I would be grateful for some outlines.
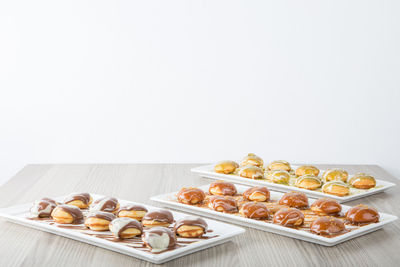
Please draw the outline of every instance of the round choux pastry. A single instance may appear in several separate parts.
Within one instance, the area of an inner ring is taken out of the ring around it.
[[[142,240],[147,247],[152,251],[150,252],[156,253],[170,249],[176,246],[177,241],[175,233],[169,229],[164,227],[155,227],[148,230],[145,230],[142,236]]]
[[[215,196],[211,196],[208,200],[208,207],[211,209],[219,212],[234,213],[238,211],[237,203],[235,199],[231,197]]]
[[[264,163],[262,159],[258,156],[252,153],[250,153],[245,157],[243,158],[240,164],[240,166],[254,166],[262,168]]]
[[[282,160],[277,160],[268,164],[267,169],[270,171],[281,170],[288,171],[288,173],[291,169],[291,167],[289,163],[289,162]]]
[[[83,223],[83,219],[84,219],[82,211],[77,207],[73,205],[60,205],[56,207],[55,207],[51,214],[51,216],[54,220],[56,222],[62,224],[79,224]]]
[[[234,161],[228,160],[224,160],[226,161],[221,161],[217,163],[214,167],[214,171],[218,173],[227,174],[231,174],[235,172],[235,171],[239,166],[239,164]]]
[[[336,200],[327,198],[320,198],[313,202],[311,206],[311,210],[315,213],[319,215],[327,215],[332,216],[337,215],[341,212],[342,208],[342,207]]]
[[[376,181],[374,177],[370,175],[363,173],[358,173],[349,179],[348,183],[355,188],[360,189],[368,189],[372,188],[376,186]]]
[[[150,227],[156,227],[158,226],[163,227],[167,227],[173,223],[174,219],[173,215],[170,211],[162,209],[158,210],[157,210],[149,212],[143,217],[142,222],[143,226]]]
[[[193,216],[187,216],[175,222],[174,230],[177,235],[182,237],[189,238],[197,238],[203,236],[207,231],[208,226],[205,220],[199,217]]]
[[[297,178],[295,184],[296,187],[302,188],[310,190],[314,190],[321,187],[322,183],[322,182],[319,178],[315,176],[310,174],[306,174]]]
[[[113,197],[102,197],[94,202],[90,209],[90,210],[97,211],[101,211],[113,213],[117,213],[120,207],[120,205],[117,199]]]
[[[281,170],[277,170],[275,171],[269,172],[268,176],[272,181],[272,182],[280,184],[288,184],[290,179],[290,175],[288,171]]]
[[[333,181],[325,183],[322,187],[322,191],[325,193],[334,195],[342,197],[350,194],[350,187],[346,184],[340,181]]]
[[[141,235],[143,231],[143,228],[141,224],[138,220],[130,218],[131,217],[120,217],[122,218],[117,218],[111,221],[112,222],[108,225],[110,230],[116,238],[122,239],[126,239],[133,238],[133,237]]]
[[[209,193],[213,195],[223,195],[232,196],[236,194],[237,192],[235,185],[229,182],[221,181],[218,181],[211,183],[209,187]]]
[[[81,209],[85,209],[89,207],[93,200],[90,194],[88,193],[72,193],[64,199],[64,203],[66,204],[75,206]]]
[[[279,201],[278,204],[296,208],[304,208],[308,207],[308,198],[304,193],[298,192],[288,192],[283,195]]]
[[[359,225],[371,223],[375,223],[379,221],[380,216],[378,212],[375,208],[367,206],[367,205],[360,204],[358,205],[353,207],[349,209],[346,213],[346,220],[352,224]]]
[[[198,188],[189,187],[187,188],[182,188],[177,194],[177,198],[180,203],[192,205],[198,204],[203,202],[206,196],[203,190],[202,190]]]
[[[340,169],[328,169],[323,173],[322,178],[325,181],[323,182],[337,181],[346,182],[348,177],[348,175],[347,171]]]
[[[278,224],[289,227],[293,227],[300,226],[304,223],[304,214],[299,210],[295,208],[282,208],[274,214],[273,223]]]
[[[323,235],[336,235],[342,233],[346,230],[345,226],[342,220],[339,219],[334,217],[319,217],[311,223],[310,227],[310,231],[316,234]]]
[[[117,216],[122,218],[123,217],[131,218],[136,220],[141,221],[147,212],[147,208],[142,205],[136,204],[129,204],[120,208],[118,212],[117,211]]]
[[[243,198],[246,200],[254,201],[259,202],[264,202],[269,200],[270,198],[270,191],[266,188],[268,187],[258,186],[256,187],[252,187],[246,190],[243,194]]]
[[[53,200],[49,198],[43,198],[41,199],[36,201],[30,210],[30,212],[33,217],[42,218],[51,217],[51,214],[54,209],[57,205],[57,203]]]
[[[90,212],[89,212],[84,222],[85,226],[94,231],[108,231],[110,222],[116,218],[114,214],[106,212],[98,211],[92,211]]]
[[[297,168],[295,173],[297,176],[310,175],[318,176],[320,171],[319,170],[317,167],[310,165],[302,165]]]
[[[242,206],[239,211],[239,212],[242,216],[246,218],[257,219],[268,219],[270,215],[269,208],[268,210],[267,206],[262,203],[258,202],[249,202],[242,205]]]
[[[260,179],[264,178],[264,174],[262,169],[260,167],[254,166],[244,166],[239,169],[238,175],[245,178],[254,179]]]

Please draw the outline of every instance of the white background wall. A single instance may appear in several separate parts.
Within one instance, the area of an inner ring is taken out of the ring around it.
[[[217,1],[50,1],[0,1],[0,179],[6,179],[27,163],[148,162],[212,162],[220,159],[239,158],[248,152],[258,153],[267,160],[284,159],[294,162],[378,164],[400,177],[399,157],[400,141],[400,1],[337,0],[333,1]]]

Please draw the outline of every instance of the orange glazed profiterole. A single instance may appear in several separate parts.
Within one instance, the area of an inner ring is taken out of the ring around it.
[[[228,182],[222,181],[217,181],[212,183],[211,183],[209,187],[209,193],[213,195],[227,195],[232,196],[236,194],[237,192],[237,190],[234,184]]]
[[[267,207],[263,204],[259,202],[248,202],[243,205],[240,209],[239,213],[243,216],[247,218],[256,219],[268,219],[270,214],[270,213]]]
[[[246,190],[243,194],[243,198],[246,200],[262,202],[268,201],[270,198],[270,191],[266,188],[268,187],[258,186],[257,187],[253,187]]]
[[[239,166],[239,164],[234,161],[228,160],[224,160],[226,161],[221,161],[217,163],[214,167],[214,171],[218,173],[229,174],[233,173]]]
[[[317,214],[320,215],[336,215],[340,213],[342,209],[341,205],[335,200],[327,198],[320,198],[315,201],[311,206],[311,210]]]
[[[303,193],[297,192],[287,192],[289,193],[285,193],[281,198],[278,203],[281,205],[285,205],[290,207],[299,208],[304,208],[308,207],[308,200],[307,196]]]
[[[216,196],[211,196],[208,200],[208,207],[216,211],[230,213],[234,213],[238,211],[237,204],[235,199],[230,197]]]
[[[317,234],[322,235],[332,235],[339,234],[345,231],[346,229],[344,224],[343,221],[337,218],[333,217],[319,217],[311,223],[310,227],[310,231]]]
[[[304,215],[299,209],[293,208],[281,208],[281,209],[277,211],[274,215],[273,222],[276,224],[278,224],[289,227],[294,227],[302,225],[304,222]]]
[[[189,204],[193,205],[195,204],[202,203],[204,200],[206,196],[202,189],[190,187],[188,188],[183,188],[177,193],[177,197],[178,201],[185,204]]]
[[[360,204],[358,205],[353,207],[349,209],[346,213],[346,220],[352,224],[365,224],[378,222],[380,217],[378,211],[374,208],[368,206],[366,205]]]

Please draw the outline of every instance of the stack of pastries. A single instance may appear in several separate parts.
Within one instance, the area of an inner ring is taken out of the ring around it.
[[[145,206],[137,204],[130,204],[121,206],[118,200],[112,197],[104,197],[93,201],[92,196],[88,193],[73,193],[64,199],[63,203],[59,203],[52,199],[48,198],[43,198],[35,202],[30,211],[31,214],[29,218],[40,220],[48,219],[65,228],[71,227],[72,229],[76,229],[74,225],[84,224],[81,229],[85,229],[95,231],[110,231],[116,240],[124,240],[141,237],[143,244],[152,252],[156,253],[172,249],[177,245],[177,237],[188,238],[200,238],[206,234],[208,226],[206,221],[199,217],[191,216],[187,216],[177,221],[174,220],[174,216],[170,211],[163,209],[148,211]]]
[[[331,237],[346,233],[354,228],[379,221],[379,214],[376,209],[365,205],[358,205],[351,208],[343,215],[342,207],[336,200],[327,198],[319,198],[310,205],[308,197],[304,193],[298,192],[291,192],[283,194],[280,199],[271,199],[271,195],[269,189],[262,186],[252,187],[241,193],[238,192],[234,184],[224,181],[217,181],[210,184],[207,193],[200,188],[186,187],[181,189],[176,196],[178,202],[189,205],[194,205],[201,208],[210,209],[219,212],[230,213],[239,216],[251,219],[259,220],[288,227],[292,227],[300,229],[316,234]]]
[[[265,164],[262,158],[250,152],[238,163],[234,161],[228,160],[218,162],[213,168],[216,173],[237,175],[244,178],[253,179],[264,179],[270,182],[286,185],[290,185],[309,190],[319,190],[325,193],[343,197],[349,195],[351,188],[358,189],[368,189],[375,188],[376,184],[375,178],[371,175],[364,173],[358,173],[349,178],[348,172],[342,169],[329,169],[321,173],[317,167],[310,165],[303,165],[294,170],[288,161],[278,160]]]

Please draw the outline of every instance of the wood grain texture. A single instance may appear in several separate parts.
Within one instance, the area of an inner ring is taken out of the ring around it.
[[[179,190],[183,186],[203,185],[211,181],[192,174],[189,169],[198,165],[191,164],[109,164],[105,165],[75,164],[61,165],[28,165],[9,181],[0,188],[0,206],[4,207],[33,201],[44,196],[54,197],[78,191],[87,191],[154,205],[149,199],[153,195]],[[398,266],[400,259],[400,220],[377,231],[333,247],[326,247],[274,234],[247,228],[247,232],[230,242],[168,262],[165,266],[305,266]],[[58,236],[0,220],[0,266],[85,266],[152,266],[153,264],[100,248]],[[346,203],[352,205],[363,203],[374,206],[383,212],[400,215],[400,188],[398,186],[383,193]],[[351,172],[358,171],[368,172],[382,179],[399,184],[398,180],[376,165],[335,165],[335,167],[342,167]],[[323,169],[334,165],[318,165]]]

